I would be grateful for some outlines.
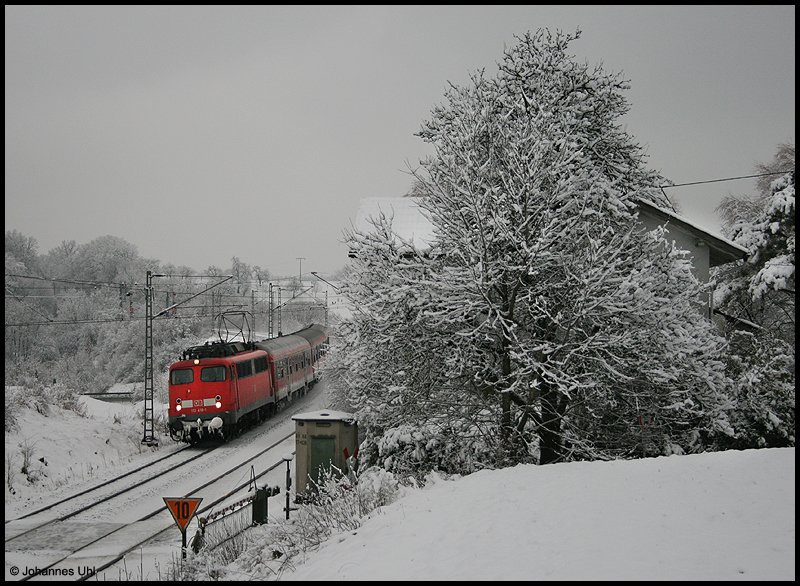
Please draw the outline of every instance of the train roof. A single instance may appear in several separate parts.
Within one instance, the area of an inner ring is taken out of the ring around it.
[[[300,349],[304,350],[310,348],[309,341],[301,336],[291,334],[261,341],[255,342],[255,347],[273,354],[281,354],[285,352],[289,352]]]
[[[182,355],[182,359],[186,360],[208,358],[218,358],[232,356],[253,350],[253,346],[251,343],[239,342],[206,342],[205,344],[190,347],[185,350]]]
[[[293,333],[293,335],[301,336],[310,342],[318,341],[321,338],[328,338],[328,328],[319,324],[311,324],[303,329]]]
[[[266,351],[274,354],[301,349],[306,350],[311,343],[319,342],[328,336],[328,328],[324,325],[312,323],[308,326],[291,334],[257,342],[226,342],[216,341],[190,347],[183,351],[181,360],[188,360],[208,358],[221,358],[234,356],[258,349]]]

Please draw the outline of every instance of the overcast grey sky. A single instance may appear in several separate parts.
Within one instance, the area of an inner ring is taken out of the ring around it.
[[[795,141],[795,6],[482,6],[448,7],[405,6],[101,7],[5,6],[5,226],[37,239],[42,254],[67,239],[83,243],[109,233],[135,244],[141,255],[202,270],[211,265],[227,268],[233,255],[278,274],[296,274],[301,256],[304,271],[337,271],[347,260],[341,234],[355,216],[360,198],[402,196],[412,185],[407,170],[431,151],[414,133],[442,98],[448,82],[465,83],[470,72],[485,67],[491,73],[516,35],[538,28],[582,29],[584,35],[569,48],[579,58],[625,74],[632,86],[627,95],[633,109],[622,121],[649,155],[649,164],[677,184],[752,174],[755,163],[771,161],[778,144]],[[754,179],[670,189],[688,220],[719,233],[715,207],[726,193],[753,193]]]

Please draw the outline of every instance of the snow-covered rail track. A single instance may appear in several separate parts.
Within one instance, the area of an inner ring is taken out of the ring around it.
[[[275,457],[278,449],[282,455],[293,451],[293,442],[286,441],[295,436],[293,430],[265,448],[254,452],[245,450],[235,442],[214,449],[214,461],[202,460],[202,467],[195,466],[189,475],[190,480],[202,475],[208,481],[187,489],[185,471],[183,478],[175,474],[176,465],[152,478],[152,482],[138,484],[59,517],[40,522],[32,520],[41,515],[28,518],[36,526],[22,530],[20,526],[6,525],[6,580],[54,579],[81,580],[95,575],[99,568],[108,567],[126,553],[157,536],[171,525],[171,519],[160,497],[166,496],[177,497],[200,496],[216,504],[249,484],[239,482],[248,476],[247,471],[258,462],[259,470],[265,461],[270,463],[265,473],[276,468],[283,460],[282,456]],[[241,471],[233,491],[229,491],[225,486],[237,471]],[[126,511],[125,501],[131,502],[131,511]],[[9,538],[9,529],[17,534]],[[194,457],[206,456],[208,450]],[[231,460],[238,462],[230,467]],[[135,488],[141,489],[129,494]]]
[[[136,488],[158,477],[162,472],[148,476],[149,471],[139,475],[140,481],[134,477],[127,487],[114,490],[110,494],[100,497],[98,491],[104,487],[121,481],[148,468],[156,470],[155,466],[184,452],[190,448],[186,447],[170,453],[162,457],[147,463],[123,474],[117,476],[91,487],[23,515],[15,519],[9,519],[4,522],[7,524],[36,516],[61,506],[66,503],[87,495],[81,502],[88,501],[88,504],[81,506],[77,509],[53,519],[47,519],[40,525],[34,525],[18,533],[12,532],[11,537],[6,536],[5,542],[13,540],[45,524],[65,520],[104,502]],[[174,466],[170,464],[169,470],[188,464],[210,452],[213,447],[198,453]]]

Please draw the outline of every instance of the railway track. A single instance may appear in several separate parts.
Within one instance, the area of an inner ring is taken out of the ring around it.
[[[64,564],[92,546],[137,524],[142,524],[160,515],[165,516],[166,511],[162,502],[152,506],[150,511],[140,516],[132,523],[121,524],[115,523],[94,523],[96,530],[93,534],[79,540],[80,546],[65,550],[66,555],[59,555],[56,560],[51,559],[45,564],[36,565],[43,574],[23,576],[19,581],[26,581],[32,579],[48,579],[48,571]],[[84,507],[67,515],[48,521],[6,540],[6,557],[9,557],[9,543],[22,538],[28,543],[37,540],[37,531],[45,542],[53,532],[61,532],[66,528],[65,521],[75,517],[86,510],[102,505],[112,498],[118,498],[135,487],[131,487],[116,492],[88,507]],[[196,495],[206,488],[227,478],[232,474],[282,444],[288,439],[294,436],[294,431],[282,437],[277,441],[253,455],[215,475],[205,482],[178,496],[185,497]],[[123,550],[101,565],[103,569],[111,565],[123,557],[128,552],[161,533],[165,528],[161,522],[156,531],[150,530],[146,531],[144,537],[137,535],[132,543],[128,540],[120,540],[128,544]],[[236,491],[248,485],[249,481],[235,487]],[[220,499],[214,502],[221,502],[230,495],[226,492]],[[204,456],[207,452],[196,455],[194,459]],[[79,576],[84,579],[90,576]],[[50,575],[64,575],[51,573]],[[67,570],[73,568],[61,568]]]
[[[184,447],[134,469],[72,495],[20,516],[15,519],[9,519],[5,520],[5,524],[7,524],[33,516],[49,510],[80,497],[97,491],[103,487],[116,483],[127,477],[154,466],[166,460],[174,457],[189,449],[189,447]],[[186,462],[191,461],[208,452],[206,451]],[[130,488],[121,490],[116,495],[131,489]]]
[[[195,513],[199,515],[206,513],[217,505],[224,502],[231,497],[244,488],[249,486],[253,480],[257,480],[284,464],[284,460],[281,459],[259,474],[255,475],[249,480],[237,486],[233,489],[200,509]],[[103,564],[102,566],[95,568],[95,572],[99,573],[124,559],[126,555],[130,553],[145,542],[158,538],[167,532],[174,529],[171,527],[167,527],[140,543],[135,544],[119,554],[114,558]],[[80,577],[78,581],[83,581],[93,576],[86,576]],[[295,435],[291,434],[288,437]]]

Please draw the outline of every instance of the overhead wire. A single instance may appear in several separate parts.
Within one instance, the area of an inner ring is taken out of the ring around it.
[[[792,171],[776,171],[778,172],[773,172],[750,175],[717,179],[692,182],[679,184],[666,185],[658,186],[663,189],[688,186],[712,183],[730,181],[751,178],[763,177],[773,175],[783,175]]]
[[[48,321],[5,323],[5,327],[15,327],[49,325],[74,325],[95,323],[118,323],[128,321],[137,321],[145,319],[144,317],[125,317],[72,320],[60,320],[51,318],[22,300],[27,299],[57,299],[80,298],[80,296],[68,295],[30,295],[20,296],[9,290],[11,286],[7,286],[7,297],[12,298]],[[261,294],[258,299],[252,298],[252,292],[249,300],[246,293],[224,293],[220,291],[213,292],[208,289],[199,293],[192,291],[179,291],[159,289],[153,291],[153,295],[160,294],[172,295],[193,293],[192,297],[187,298],[184,302],[194,297],[211,295],[213,299],[237,299],[243,302],[215,305],[217,307],[245,307],[250,304],[261,306],[270,300]],[[13,273],[6,273],[6,277],[12,277],[45,281],[56,283],[68,283],[92,287],[129,288],[130,284],[85,280],[49,278]],[[50,287],[29,286],[14,284],[13,289],[20,289],[49,290]],[[214,278],[217,275],[163,275],[166,276]],[[182,316],[176,319],[189,319],[211,317],[210,315],[202,314],[193,316]],[[300,301],[303,294],[307,292],[310,288],[299,295],[288,300],[284,304]],[[205,306],[188,306],[184,308],[201,309]],[[267,315],[268,311],[253,312],[257,315]],[[171,306],[158,313],[155,317],[167,312]],[[311,302],[319,301],[310,297],[304,300]],[[170,318],[177,318],[173,314]]]
[[[21,278],[54,282],[59,282],[86,285],[97,287],[101,286],[118,288],[121,286],[125,286],[125,283],[100,282],[98,281],[86,281],[70,279],[65,279],[49,278],[29,275],[25,275],[10,273],[5,273],[5,277],[10,277]]]

